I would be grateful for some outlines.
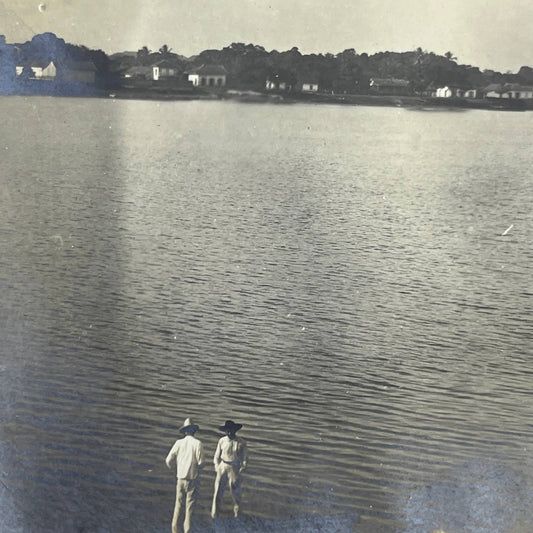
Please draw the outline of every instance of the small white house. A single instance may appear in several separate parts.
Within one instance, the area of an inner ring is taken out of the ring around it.
[[[26,65],[16,65],[16,75],[21,76],[25,68],[29,66],[32,70],[32,74],[29,78],[35,79],[52,80],[56,78],[57,72],[57,68],[53,61],[33,61]]]
[[[531,87],[511,85],[505,94],[504,97],[515,99],[533,99],[533,88]]]
[[[469,90],[465,90],[464,95],[465,98],[475,99],[478,98],[478,90],[476,89],[467,89]]]
[[[445,87],[440,87],[436,89],[435,97],[439,98],[443,98],[462,97],[465,95],[465,91],[459,88],[450,86],[443,86]]]
[[[435,96],[439,98],[448,98],[452,97],[452,92],[450,88],[446,86],[444,87],[439,87],[436,89]]]
[[[318,83],[314,82],[305,82],[303,83],[302,84],[302,91],[305,92],[318,92],[319,88],[319,87]]]
[[[485,88],[485,97],[490,98],[501,98],[503,93],[504,93],[504,89],[502,84],[491,84]]]
[[[166,60],[162,60],[152,66],[152,78],[155,82],[161,79],[167,79],[174,78],[178,77],[180,72],[174,64]]]
[[[217,88],[226,86],[227,76],[227,72],[223,65],[203,65],[188,73],[188,80],[196,87],[206,87]]]
[[[281,79],[277,76],[267,79],[265,86],[267,90],[278,91],[289,91],[292,89],[292,85],[287,81]]]
[[[519,99],[533,99],[533,87],[514,84],[492,84],[485,88],[485,97],[490,98]]]

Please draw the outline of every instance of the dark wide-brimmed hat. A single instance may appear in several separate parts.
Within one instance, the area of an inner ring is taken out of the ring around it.
[[[227,420],[224,425],[219,427],[220,432],[221,431],[231,431],[235,432],[241,429],[244,425],[236,423],[235,422],[231,420]]]
[[[198,430],[199,426],[193,423],[191,419],[192,418],[187,418],[184,423],[178,430],[182,433],[189,432],[194,432]]]

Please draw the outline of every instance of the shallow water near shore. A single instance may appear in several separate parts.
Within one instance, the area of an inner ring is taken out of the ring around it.
[[[176,483],[163,462],[185,417],[196,420],[210,462],[219,434],[216,428],[228,418],[241,422],[250,450],[250,465],[244,479],[243,523],[253,531],[287,530],[425,533],[440,528],[448,532],[529,533],[533,500],[533,462],[531,314],[533,119],[529,113],[470,111],[459,113],[413,113],[404,109],[306,105],[277,106],[221,102],[163,102],[9,97],[1,99],[2,251],[0,258],[2,293],[0,384],[0,531],[168,531]],[[209,464],[202,473],[196,528],[204,532],[232,526],[228,516],[217,526],[208,518],[214,473]]]

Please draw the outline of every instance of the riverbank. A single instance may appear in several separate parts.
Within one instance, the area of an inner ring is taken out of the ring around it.
[[[149,89],[136,89],[123,88],[109,91],[101,91],[100,97],[135,100],[162,100],[166,101],[183,100],[216,100],[220,99],[220,95],[216,93],[203,92],[185,89],[181,90],[163,90],[157,91]]]
[[[36,90],[35,86],[25,87],[20,90],[4,93],[5,96],[37,96],[110,98],[136,100],[177,101],[186,100],[231,100],[243,103],[267,103],[284,104],[307,103],[364,106],[398,107],[426,111],[458,111],[472,109],[507,111],[533,111],[533,100],[446,98],[414,96],[335,94],[328,93],[278,92],[226,89],[207,90],[187,87],[179,88],[142,88],[132,87],[112,89],[100,89],[79,84],[64,85],[54,84],[41,85]]]
[[[105,94],[101,96],[124,99],[163,100],[167,101],[178,100],[232,100],[244,103],[269,103],[284,104],[307,103],[367,106],[401,107],[422,110],[456,110],[477,109],[507,111],[520,111],[533,110],[533,100],[489,99],[443,98],[412,96],[336,94],[318,93],[284,93],[243,90],[224,90],[206,91],[199,89],[188,89],[168,91],[156,91],[149,89],[119,89]]]
[[[455,98],[443,98],[412,96],[332,94],[322,93],[271,93],[228,91],[220,97],[245,101],[280,103],[294,103],[301,102],[348,105],[400,107],[419,109],[451,110],[474,109],[521,111],[533,110],[533,101],[504,99],[477,99]]]

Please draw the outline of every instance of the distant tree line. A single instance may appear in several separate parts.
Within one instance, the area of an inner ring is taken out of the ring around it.
[[[111,57],[113,70],[138,65],[150,65],[164,59],[171,62],[178,68],[185,70],[204,64],[224,65],[228,73],[228,87],[247,89],[263,89],[267,77],[278,76],[294,86],[299,82],[314,82],[319,84],[321,90],[352,93],[368,93],[370,78],[394,78],[408,80],[415,92],[422,92],[430,86],[451,85],[464,88],[482,87],[494,83],[533,83],[533,69],[524,66],[518,73],[502,73],[491,70],[481,71],[478,67],[459,64],[451,51],[441,55],[418,48],[412,51],[402,52],[357,53],[353,47],[336,54],[302,54],[297,47],[281,52],[276,50],[268,51],[260,45],[234,43],[219,50],[211,49],[189,58],[174,53],[166,44],[154,53],[145,46],[134,55],[117,54]]]
[[[16,46],[18,62],[25,63],[33,60],[54,61],[59,63],[71,61],[92,61],[98,71],[104,73],[107,71],[109,64],[108,56],[101,50],[93,50],[81,45],[74,45],[66,42],[52,33],[43,33],[33,37],[32,40]]]

